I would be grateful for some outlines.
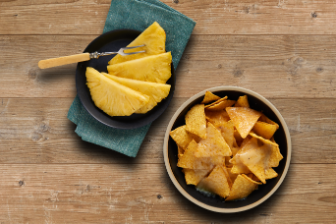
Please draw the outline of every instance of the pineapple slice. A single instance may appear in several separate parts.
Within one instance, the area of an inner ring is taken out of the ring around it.
[[[172,57],[171,52],[167,52],[162,54],[150,56],[118,64],[110,65],[106,67],[110,75],[111,74],[120,77],[128,78],[143,81],[147,81],[161,83],[165,83],[171,76],[171,65]]]
[[[142,58],[147,56],[160,54],[165,52],[165,48],[166,36],[165,32],[161,26],[156,22],[155,22],[151,25],[145,30],[133,41],[126,47],[129,47],[136,46],[145,44],[146,46],[138,48],[125,51],[126,53],[139,51],[143,50],[147,51],[145,53],[141,53],[132,55],[125,56],[117,55],[113,58],[111,60],[109,63],[111,65],[120,63],[136,59]]]
[[[104,111],[106,113],[111,116],[128,116],[132,114],[141,108],[148,103],[149,97],[136,91],[122,85],[106,77],[93,68],[88,67],[86,73],[87,83],[92,99],[97,107]]]
[[[158,103],[168,96],[171,86],[167,84],[164,84],[149,82],[140,81],[131,79],[116,77],[118,76],[111,75],[104,73],[105,77],[106,77],[114,81],[146,95],[150,97],[148,103],[134,113],[138,113],[142,114],[147,112],[154,108],[157,104]]]

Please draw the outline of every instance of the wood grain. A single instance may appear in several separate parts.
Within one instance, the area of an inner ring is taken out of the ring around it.
[[[111,0],[0,0],[0,166],[0,224],[25,223],[161,223],[336,223],[336,150],[336,86],[335,82],[336,64],[336,40],[335,17],[336,5],[333,1],[321,0],[290,1],[286,0],[265,0],[261,1],[243,0],[161,0],[194,20],[197,24],[177,70],[177,84],[174,98],[167,112],[154,122],[136,158],[132,159],[104,148],[82,141],[74,132],[76,126],[65,117],[76,94],[74,74],[77,66],[69,65],[41,71],[36,65],[39,60],[81,53],[92,40],[102,33]],[[292,162],[286,179],[275,195],[255,209],[240,214],[226,215],[208,212],[194,205],[182,197],[172,184],[164,167],[162,151],[163,137],[169,120],[180,105],[191,96],[203,89],[219,85],[233,85],[245,87],[256,91],[268,98],[278,109],[288,124],[292,138],[293,149]]]
[[[332,35],[208,35],[193,35],[180,63],[177,72],[177,82],[175,96],[184,97],[189,97],[207,88],[222,85],[233,85],[245,87],[254,90],[267,97],[278,98],[336,98],[335,68],[336,62],[336,38]],[[76,65],[71,65],[43,70],[38,69],[37,64],[39,60],[80,53],[97,35],[84,36],[70,35],[1,35],[0,40],[0,50],[4,56],[0,64],[1,69],[0,80],[0,97],[74,97],[76,91],[74,79]]]
[[[242,1],[238,0],[200,0],[196,1],[192,0],[181,0],[177,1],[167,0],[163,0],[163,2],[198,22],[193,33],[202,34],[335,34],[335,26],[336,22],[334,13],[336,6],[332,1],[316,0],[297,1],[279,0],[270,0],[260,1],[246,0]],[[35,1],[29,0],[5,0],[0,2],[0,34],[101,34],[110,5],[111,0],[50,0],[46,1],[40,0]]]
[[[163,163],[162,147],[165,131],[170,119],[178,108],[188,98],[175,97],[167,111],[154,123],[145,139],[136,159],[131,159],[109,150],[95,145],[83,142],[74,132],[76,126],[65,117],[73,99],[69,98],[0,98],[0,150],[1,154],[0,163],[142,163]],[[283,116],[287,123],[291,133],[293,148],[292,163],[336,163],[336,153],[335,149],[336,141],[336,99],[270,99]]]
[[[0,183],[0,221],[4,223],[222,223],[225,219],[225,223],[336,223],[336,217],[334,212],[336,208],[336,199],[335,194],[336,182],[334,176],[336,169],[336,164],[323,165],[319,164],[308,165],[302,164],[292,164],[283,184],[269,200],[255,209],[242,214],[224,215],[205,211],[185,199],[173,186],[167,174],[163,164],[147,164],[138,165],[134,164],[76,165],[0,165],[0,171],[2,179]]]

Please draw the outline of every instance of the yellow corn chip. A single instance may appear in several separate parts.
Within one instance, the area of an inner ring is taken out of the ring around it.
[[[266,123],[275,125],[277,128],[278,130],[279,126],[276,122],[275,122],[271,120],[263,114],[262,115],[259,119],[259,121],[264,122]]]
[[[204,105],[202,104],[198,104],[191,108],[187,113],[185,117],[186,125],[186,130],[204,139],[206,138],[206,122],[204,109]]]
[[[189,144],[193,138],[192,137],[186,130],[186,125],[182,126],[181,126],[170,132],[170,135],[172,138],[176,143],[179,146],[183,149],[186,149]]]
[[[209,105],[205,106],[205,109],[211,111],[219,111],[223,110],[227,107],[231,107],[235,102],[236,101],[226,99],[224,100],[223,100],[219,102],[212,105]]]
[[[243,95],[245,96],[240,96],[237,101],[235,105],[235,107],[245,107],[250,108],[248,101],[248,99],[247,95]]]
[[[182,157],[184,152],[183,147],[182,149],[179,145],[178,147],[178,158],[181,158]]]
[[[247,136],[242,142],[240,146],[240,150],[241,149],[245,146],[245,144],[249,142],[249,141],[252,137],[251,136]]]
[[[227,169],[225,165],[223,165],[222,168],[226,177],[228,183],[231,190],[233,182],[232,181],[229,174]]]
[[[208,123],[208,127],[206,129],[206,134],[207,138],[203,139],[199,142],[197,151],[195,154],[196,157],[200,157],[225,156],[231,156],[232,154],[231,150],[228,144],[226,143],[219,130],[214,127],[211,123]]]
[[[213,111],[205,110],[206,120],[211,123],[215,126],[221,125],[222,122],[229,121],[230,119],[226,111]]]
[[[236,157],[235,155],[229,162],[234,165],[232,166],[231,171],[231,172],[235,174],[242,174],[251,173],[251,172],[246,165],[241,162],[240,159],[239,154],[238,157],[236,153]]]
[[[216,95],[209,91],[206,91],[205,95],[202,102],[200,103],[204,104],[212,102],[217,100],[221,98],[220,97]]]
[[[261,182],[260,181],[254,174],[251,173],[246,175],[248,176],[253,180],[257,182]]]
[[[192,140],[189,144],[182,157],[180,157],[178,161],[177,166],[182,168],[197,169],[204,169],[208,170],[212,168],[215,165],[220,164],[224,164],[225,160],[225,158],[220,156],[212,157],[199,158],[195,157],[195,152],[197,151],[198,145],[195,140]]]
[[[243,141],[244,140],[236,129],[234,131],[234,135],[237,145],[240,146]]]
[[[235,139],[234,136],[234,126],[232,120],[231,120],[227,122],[221,122],[221,124],[217,126],[216,126],[220,131],[227,144],[228,144],[234,156],[238,150],[238,149],[233,146],[237,144]]]
[[[199,188],[217,194],[222,197],[224,198],[228,196],[230,192],[230,188],[227,177],[226,176],[222,166],[217,165],[209,175],[209,176],[201,180],[201,182],[196,186]]]
[[[275,149],[274,147],[273,150],[270,160],[269,165],[271,167],[276,167],[280,164],[279,163],[283,158],[282,153],[281,155],[280,150],[278,144]],[[276,143],[272,137],[271,140],[274,143]],[[274,157],[275,157],[277,158],[275,160]],[[272,161],[273,158],[275,161]],[[275,153],[275,156],[274,155]]]
[[[265,170],[265,178],[266,180],[271,179],[272,179],[278,176],[278,174],[271,168],[269,168]],[[256,182],[257,182],[261,181],[253,174],[249,174],[246,176],[248,176],[253,180]]]
[[[236,174],[240,174],[251,173],[251,172],[248,168],[248,167],[241,163],[237,164],[236,164],[232,166],[231,171],[232,173]]]
[[[257,121],[253,128],[253,131],[257,134],[261,136],[266,139],[270,139],[274,134],[277,129],[277,126],[273,124],[269,124],[264,122],[258,121]]]
[[[230,165],[230,162],[228,162],[232,159],[231,158],[230,156],[225,156],[225,164],[226,166]]]
[[[243,107],[227,107],[226,110],[228,113],[236,128],[243,139],[245,139],[259,118],[262,114],[259,112],[249,108]]]
[[[225,166],[228,168],[232,168],[233,166],[234,165],[228,162],[227,164],[225,161]]]
[[[246,178],[241,175],[238,175],[233,184],[230,194],[228,198],[226,198],[226,201],[230,201],[235,200],[246,198],[249,195],[255,190],[257,189],[258,185],[254,183],[253,183]]]
[[[272,179],[278,176],[278,174],[271,168],[269,168],[265,170],[265,179],[267,180],[268,179]]]
[[[254,138],[261,140],[265,145],[269,145],[270,155],[269,153],[268,167],[277,167],[279,164],[280,160],[284,159],[280,152],[278,144],[255,134],[256,133],[250,133],[250,137],[251,136]]]
[[[263,183],[259,182],[259,178],[258,181],[254,180],[253,177],[255,177],[256,178],[254,174],[249,174],[245,175],[247,174],[242,174],[242,176],[251,182],[258,185],[263,185],[261,184]]]
[[[231,168],[227,168],[228,173],[232,183],[234,183],[235,179],[237,178],[238,174],[236,174],[231,171],[233,169]]]
[[[244,153],[244,150],[242,150],[246,144],[247,143],[249,142],[252,137],[251,136],[247,136],[243,141],[241,144],[241,146],[236,150],[238,150],[233,157],[229,162],[236,165],[239,164],[241,164],[241,168],[236,168],[242,170],[247,170],[243,167],[246,165],[243,165],[241,161],[239,159],[240,154]]]
[[[212,170],[196,170],[184,168],[182,171],[184,172],[185,176],[186,184],[191,185],[198,185],[198,183]]]
[[[246,165],[251,172],[263,183],[265,184],[266,183],[265,174],[265,170],[268,168],[269,160],[272,150],[271,151],[272,147],[273,146],[266,144],[260,146],[258,139],[254,138],[253,138],[237,153],[236,157],[239,157],[240,161],[245,165]]]
[[[226,96],[224,97],[219,99],[212,103],[205,106],[205,108],[212,106],[218,103],[227,99],[229,97]]]

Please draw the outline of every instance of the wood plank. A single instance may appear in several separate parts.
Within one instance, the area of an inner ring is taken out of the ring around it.
[[[162,148],[165,131],[170,119],[178,108],[188,98],[175,97],[168,109],[152,126],[144,142],[136,159],[131,159],[127,157],[95,145],[83,142],[74,132],[75,126],[65,117],[73,99],[69,98],[0,98],[0,163],[159,163],[163,162]],[[283,116],[287,123],[291,133],[293,148],[292,163],[336,163],[336,153],[335,149],[336,141],[336,99],[270,99]]]
[[[176,97],[189,97],[207,88],[222,85],[232,85],[245,87],[254,90],[267,97],[278,98],[304,97],[311,98],[336,98],[336,92],[335,74],[336,38],[332,35],[263,35],[193,35],[181,61],[177,73]],[[82,52],[86,45],[94,39],[96,35],[83,36],[71,35],[0,35],[0,49],[4,58],[0,63],[1,71],[0,78],[0,97],[74,97],[76,91],[74,80],[76,65],[71,65],[43,70],[38,69],[37,64],[39,60]]]
[[[289,172],[283,184],[271,198],[257,208],[241,214],[222,215],[206,211],[189,202],[175,189],[168,176],[163,164],[139,165],[122,164],[88,165],[0,165],[0,172],[2,177],[0,198],[0,220],[4,223],[205,223],[215,223],[224,221],[227,223],[336,223],[335,213],[336,205],[335,191],[336,183],[334,176],[336,169],[336,164],[323,165],[315,164],[311,165],[297,164],[291,165]]]
[[[267,0],[263,1],[247,0],[215,0],[211,1],[205,0],[180,0],[176,1],[168,0],[163,0],[163,2],[198,22],[193,33],[212,34],[335,34],[335,15],[336,5],[331,1],[317,0],[295,1],[281,0],[277,1]],[[6,0],[0,2],[0,34],[100,34],[103,29],[107,13],[109,9],[111,0],[50,0],[46,1],[42,0]]]

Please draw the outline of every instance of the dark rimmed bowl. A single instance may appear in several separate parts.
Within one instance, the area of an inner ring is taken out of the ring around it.
[[[92,67],[101,72],[107,72],[107,67],[108,63],[115,55],[105,56],[96,59],[92,59],[89,61],[78,63],[76,74],[76,83],[77,93],[82,104],[89,114],[98,121],[108,126],[119,129],[132,129],[144,126],[156,120],[166,109],[170,103],[174,93],[176,78],[173,65],[171,63],[171,70],[172,74],[170,79],[166,83],[171,85],[169,95],[150,111],[145,114],[134,114],[130,116],[118,117],[120,116],[111,117],[95,106],[90,94],[90,92],[86,84],[86,79],[85,72],[87,67]],[[124,30],[116,30],[105,33],[98,37],[90,43],[84,51],[91,53],[96,51],[101,52],[106,52],[117,51],[121,48],[126,46],[136,38],[141,32],[133,30],[122,29]]]
[[[229,86],[220,86],[205,90],[193,96],[183,104],[176,112],[170,121],[167,128],[164,139],[163,152],[165,165],[170,178],[175,186],[180,192],[185,197],[192,202],[197,205],[208,210],[221,213],[235,213],[245,211],[253,208],[259,205],[268,199],[279,187],[283,181],[287,173],[290,164],[292,147],[291,149],[291,139],[289,131],[284,119],[274,105],[261,95],[253,91],[241,87]],[[185,181],[184,175],[181,168],[177,167],[178,156],[177,155],[177,146],[173,139],[169,136],[170,131],[185,124],[184,116],[191,107],[201,102],[206,91],[210,91],[217,95],[222,97],[226,96],[230,99],[237,100],[239,96],[244,95],[248,96],[249,103],[251,108],[262,112],[272,120],[279,124],[279,128],[276,132],[274,136],[275,141],[279,144],[280,151],[284,158],[280,161],[279,166],[273,169],[278,173],[278,177],[267,181],[268,182],[264,185],[259,186],[259,189],[251,193],[246,199],[237,201],[231,201],[227,202],[218,196],[214,197],[209,197],[196,190],[195,186],[186,184]]]

